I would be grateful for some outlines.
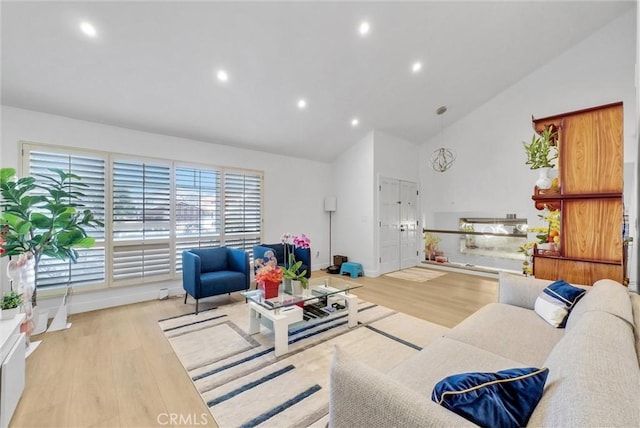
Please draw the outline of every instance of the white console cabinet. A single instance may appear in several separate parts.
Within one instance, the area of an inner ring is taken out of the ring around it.
[[[1,364],[0,375],[0,427],[4,428],[8,426],[22,394],[25,384],[25,367],[26,345],[26,338],[24,333],[20,333],[20,326],[26,316],[24,314],[20,314],[9,320],[0,320],[0,360]]]

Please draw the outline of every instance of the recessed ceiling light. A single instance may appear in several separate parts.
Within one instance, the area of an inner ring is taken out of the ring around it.
[[[226,71],[224,70],[218,70],[216,74],[217,79],[222,82],[224,82],[228,81],[228,75]]]
[[[359,124],[359,119],[357,118],[353,118],[351,121],[352,128],[353,127],[357,127]]]
[[[411,69],[413,73],[418,73],[422,68],[422,63],[418,61],[417,61],[413,63]]]
[[[367,21],[363,21],[360,25],[358,31],[359,29],[359,33],[364,36],[365,35],[369,33],[370,29],[370,25]]]
[[[97,33],[97,32],[94,26],[90,23],[85,21],[80,24],[80,28],[83,33],[89,37],[96,37]]]
[[[299,99],[297,103],[298,108],[301,109],[305,109],[307,105],[307,103],[305,99]]]

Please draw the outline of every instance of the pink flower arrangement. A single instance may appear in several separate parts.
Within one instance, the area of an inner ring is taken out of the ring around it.
[[[5,238],[4,237],[8,232],[8,227],[9,226],[5,225],[0,232],[0,255],[2,255],[6,251],[4,247],[4,245],[6,242]]]
[[[299,235],[295,235],[287,233],[282,235],[281,240],[283,244],[293,245],[297,248],[307,249],[310,248],[310,239],[303,233]]]
[[[301,281],[303,287],[306,288],[308,284],[308,280],[306,276],[307,272],[306,269],[299,272],[302,266],[302,261],[296,261],[294,252],[292,247],[303,249],[310,249],[310,239],[305,234],[297,235],[286,233],[281,236],[281,241],[285,246],[285,260],[286,260],[284,272],[284,277],[291,280],[297,280]]]

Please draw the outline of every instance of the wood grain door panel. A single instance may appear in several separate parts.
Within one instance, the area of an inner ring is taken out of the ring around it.
[[[622,199],[604,199],[594,200],[565,200],[563,204],[562,219],[562,245],[561,252],[564,257],[608,261],[622,262],[622,223],[623,219],[622,206]]]

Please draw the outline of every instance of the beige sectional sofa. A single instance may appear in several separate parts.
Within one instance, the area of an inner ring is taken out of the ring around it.
[[[537,295],[552,282],[502,273],[499,283],[499,302],[487,305],[412,357],[385,374],[362,364],[348,355],[348,351],[337,349],[331,369],[330,408],[330,426],[337,428],[474,426],[471,422],[435,403],[430,398],[434,385],[446,376],[467,372],[491,372],[518,367],[549,367],[549,373],[542,397],[529,420],[528,426],[569,427],[640,427],[640,367],[639,363],[640,341],[640,296],[628,292],[627,288],[612,280],[602,280],[595,283],[575,306],[570,315],[565,329],[556,329],[545,322],[533,310]]]

